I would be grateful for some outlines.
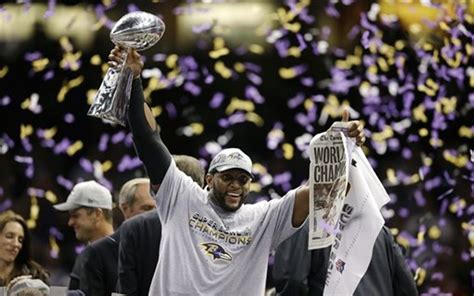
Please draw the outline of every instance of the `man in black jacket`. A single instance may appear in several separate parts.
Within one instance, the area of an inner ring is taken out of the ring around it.
[[[89,245],[84,251],[82,255],[83,261],[83,269],[80,275],[80,282],[79,289],[87,295],[111,295],[111,293],[116,291],[118,253],[120,238],[120,231],[118,228],[114,233],[103,238]],[[129,218],[155,208],[155,203],[149,192],[149,180],[145,178],[136,178],[125,183],[122,187],[119,194],[119,206],[123,214],[125,219]]]
[[[331,247],[308,251],[308,228],[306,224],[302,229],[281,244],[276,251],[273,269],[273,275],[276,285],[277,295],[283,296],[290,295],[301,295],[318,296],[323,295]],[[387,227],[383,227],[375,242],[371,261],[365,274],[360,281],[353,295],[382,295],[391,296],[404,295],[409,296],[418,294],[415,282],[398,245]]]
[[[113,233],[112,209],[113,205],[112,199],[112,195],[108,189],[95,181],[81,182],[75,185],[65,202],[54,206],[58,211],[69,211],[69,216],[68,225],[74,228],[76,238],[80,241],[87,244],[95,242]],[[84,268],[84,251],[76,257],[73,269],[70,276],[69,290],[75,290],[80,289],[80,281]]]
[[[149,289],[158,260],[158,253],[161,234],[161,224],[158,215],[156,211],[149,211],[126,221],[120,228],[122,240],[120,241],[119,254],[117,291],[130,296],[139,295],[148,296]],[[204,177],[205,173],[202,164],[196,159],[192,157],[183,155],[176,155],[174,158],[179,169],[191,177],[197,183],[202,187],[204,182]]]

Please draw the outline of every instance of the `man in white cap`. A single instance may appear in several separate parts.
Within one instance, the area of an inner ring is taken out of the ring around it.
[[[176,167],[175,162],[161,138],[158,128],[151,111],[144,101],[144,95],[139,77],[143,66],[138,53],[132,49],[128,55],[126,67],[130,67],[134,77],[128,113],[128,118],[136,150],[146,169],[155,196],[159,218],[162,224],[162,235],[160,245],[160,257],[148,295],[260,295],[264,294],[269,252],[280,243],[297,231],[307,218],[309,211],[309,186],[302,186],[290,191],[283,198],[254,204],[244,204],[249,194],[252,177],[252,163],[249,157],[238,148],[224,149],[215,156],[210,165],[206,180],[208,190],[204,190]],[[354,121],[349,123],[348,136],[356,138],[357,144],[362,145],[365,139],[361,122]],[[109,56],[111,66],[124,62],[123,55],[124,49],[116,47]]]
[[[68,225],[74,228],[75,234],[77,239],[82,242],[88,244],[101,238],[109,235],[113,233],[112,208],[112,196],[109,190],[95,181],[87,181],[76,184],[65,202],[54,206],[58,211],[69,211],[69,216]],[[74,290],[79,289],[79,281],[82,270],[82,257],[80,254],[76,259],[71,275],[69,289]]]
[[[87,295],[102,296],[100,295],[108,296],[116,291],[118,255],[120,240],[120,227],[112,234],[98,240],[88,245],[81,255],[83,263],[83,270],[80,276],[80,285],[79,289]],[[119,194],[118,201],[119,207],[125,219],[126,220],[132,217],[155,208],[155,202],[150,194],[149,178],[135,178],[125,183],[122,187]]]

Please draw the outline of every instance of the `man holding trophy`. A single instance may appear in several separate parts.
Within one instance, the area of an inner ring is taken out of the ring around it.
[[[109,54],[109,65],[116,70],[118,65],[133,75],[130,100],[128,108],[128,122],[131,129],[136,150],[146,169],[157,204],[157,210],[162,226],[162,235],[160,257],[150,289],[150,295],[264,295],[269,252],[280,243],[297,231],[303,224],[309,214],[309,186],[303,186],[290,191],[281,199],[251,204],[244,203],[248,196],[253,175],[251,159],[239,149],[235,148],[224,149],[215,156],[211,162],[206,178],[207,190],[203,189],[177,169],[174,160],[161,138],[157,124],[150,109],[145,103],[140,76],[143,64],[137,51],[131,47],[127,49],[119,44]],[[365,140],[362,124],[358,121],[346,122],[348,128],[347,135],[353,138],[358,145],[362,145]],[[348,120],[347,112],[344,119]]]

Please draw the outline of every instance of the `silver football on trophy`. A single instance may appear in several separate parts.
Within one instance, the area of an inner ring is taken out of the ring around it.
[[[110,34],[111,41],[115,44],[125,48],[133,48],[139,50],[144,50],[149,48],[158,42],[162,37],[165,30],[165,25],[161,19],[154,15],[145,12],[137,11],[128,14],[122,17],[114,26]]]
[[[125,126],[126,119],[133,75],[130,69],[122,66],[115,68],[109,68],[89,110],[88,115],[108,120]],[[165,25],[159,17],[149,13],[139,11],[129,13],[122,17],[114,26],[110,34],[110,39],[114,44],[127,49],[132,48],[140,51],[150,48],[160,40],[164,33],[165,29]],[[126,61],[126,56],[123,60]]]

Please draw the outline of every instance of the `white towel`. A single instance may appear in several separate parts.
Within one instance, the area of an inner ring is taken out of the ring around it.
[[[389,197],[383,186],[370,165],[361,148],[357,147],[352,151],[352,159],[356,161],[356,167],[350,165],[349,176],[350,190],[344,201],[344,206],[340,218],[339,225],[342,230],[337,236],[332,246],[324,295],[353,295],[361,279],[364,275],[368,267],[371,260],[374,243],[384,224],[384,220],[380,210],[389,200]]]

